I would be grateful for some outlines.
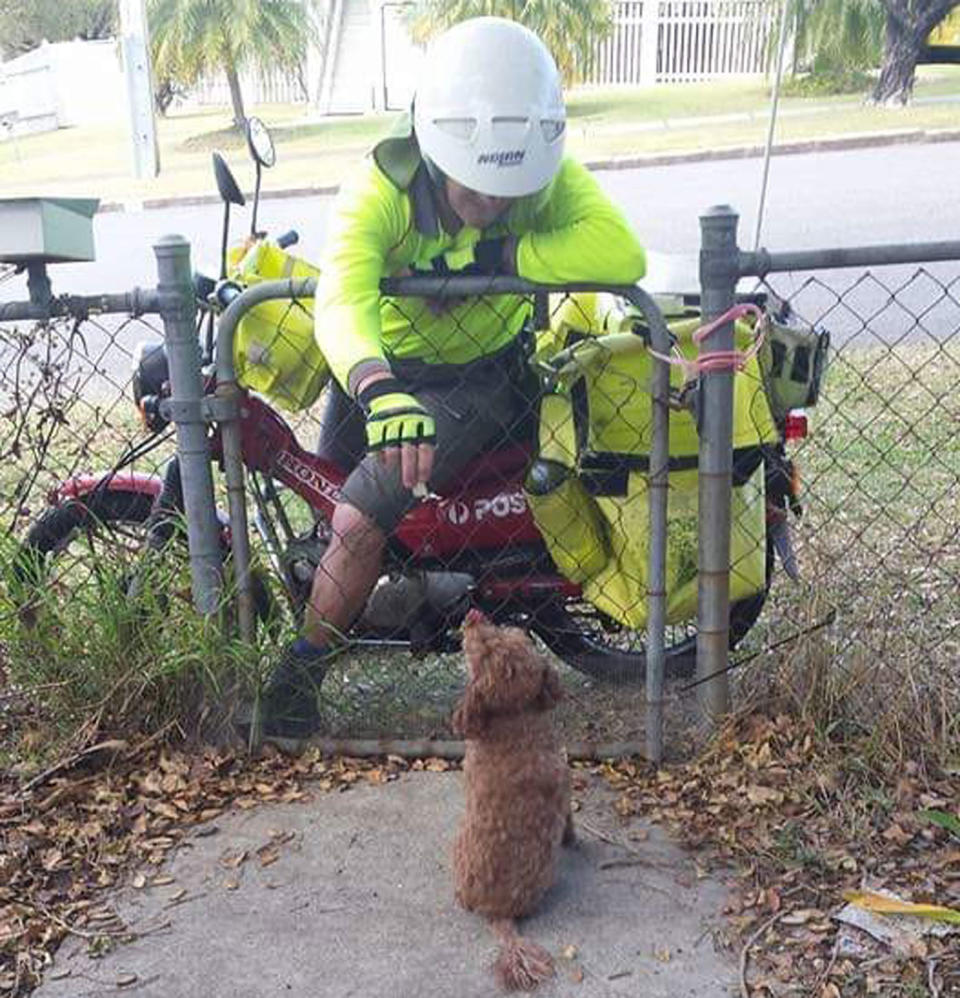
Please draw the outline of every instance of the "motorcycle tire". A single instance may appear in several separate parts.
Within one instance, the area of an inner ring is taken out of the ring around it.
[[[14,557],[12,576],[13,593],[21,621],[28,625],[34,624],[38,600],[36,591],[53,583],[57,561],[65,558],[74,540],[84,534],[91,549],[89,562],[92,567],[85,575],[79,572],[70,579],[70,588],[90,583],[99,566],[106,565],[108,571],[116,568],[121,559],[117,557],[118,548],[125,548],[124,554],[131,562],[129,583],[132,587],[136,558],[143,551],[147,527],[154,501],[150,494],[129,490],[113,490],[93,494],[80,501],[70,501],[47,510],[32,524]],[[255,571],[252,576],[254,603],[258,620],[267,621],[276,619],[276,604],[262,573]]]
[[[562,660],[576,670],[600,681],[633,684],[644,683],[646,676],[645,632],[624,628],[612,623],[587,604],[553,601],[538,607],[530,615],[529,627]],[[664,669],[665,678],[680,679],[693,677],[696,665],[696,629],[693,622],[688,625],[667,627]],[[768,539],[766,558],[766,584],[763,590],[755,595],[732,603],[730,609],[730,649],[735,648],[758,620],[765,603],[773,571],[773,548]]]

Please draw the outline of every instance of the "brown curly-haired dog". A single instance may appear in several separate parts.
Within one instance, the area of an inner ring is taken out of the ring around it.
[[[531,912],[553,881],[559,845],[573,841],[569,772],[553,730],[549,711],[563,695],[557,674],[520,629],[494,626],[478,610],[469,612],[463,631],[468,674],[466,691],[453,716],[453,729],[465,737],[466,812],[454,846],[455,897],[464,908],[486,916],[503,944],[495,970],[503,987],[530,990],[553,973],[553,961],[548,951],[518,935],[513,920]]]

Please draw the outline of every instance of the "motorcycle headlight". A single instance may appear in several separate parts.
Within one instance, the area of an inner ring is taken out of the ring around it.
[[[161,395],[164,384],[169,380],[169,365],[164,344],[140,342],[134,351],[132,387],[135,404],[139,407],[143,398],[150,395]]]

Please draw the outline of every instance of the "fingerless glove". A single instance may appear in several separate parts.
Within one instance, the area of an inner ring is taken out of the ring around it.
[[[435,443],[436,438],[435,423],[431,414],[425,410],[415,397],[401,390],[398,382],[393,377],[374,382],[359,393],[357,400],[365,412],[368,450],[375,451],[383,448],[407,444]]]

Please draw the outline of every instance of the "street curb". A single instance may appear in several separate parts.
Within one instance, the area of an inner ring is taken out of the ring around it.
[[[794,155],[815,152],[840,151],[898,145],[960,141],[960,127],[929,130],[916,129],[888,132],[855,134],[774,144],[772,156]],[[610,171],[691,163],[758,158],[765,154],[765,145],[754,145],[672,153],[657,153],[582,161],[592,171]],[[103,202],[99,208],[99,213],[141,211],[172,207],[202,206],[221,203],[217,195],[189,195],[152,198],[136,202]],[[260,192],[262,200],[283,199],[334,195],[340,189],[338,184]]]

